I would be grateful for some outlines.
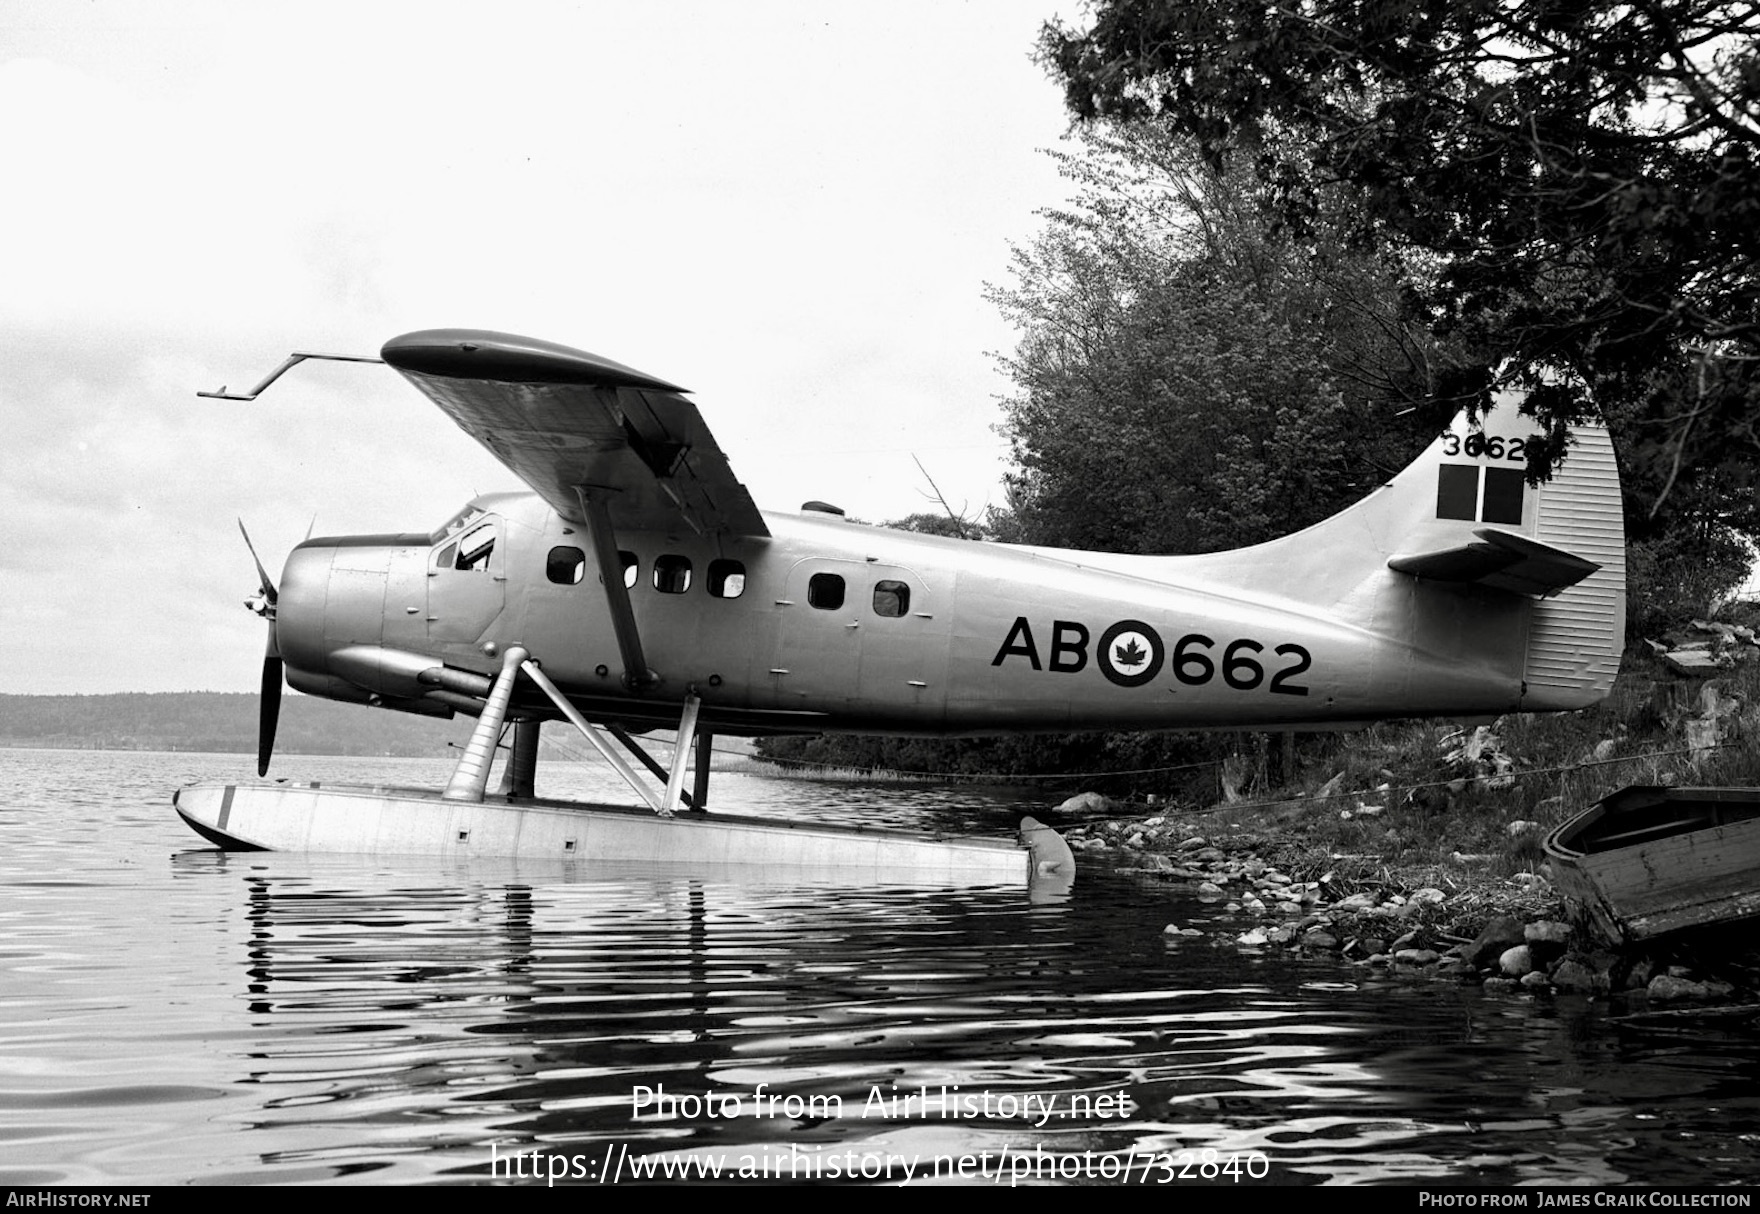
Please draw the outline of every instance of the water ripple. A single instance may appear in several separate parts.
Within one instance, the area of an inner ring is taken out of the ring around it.
[[[829,1163],[841,1152],[993,1157],[1064,1180],[1125,1177],[1057,1172],[1093,1159],[1154,1158],[1169,1169],[1249,1156],[1281,1183],[1687,1183],[1748,1180],[1760,1165],[1760,1045],[1747,1030],[1709,1033],[1610,1020],[1591,1005],[1489,999],[1450,985],[1408,985],[1326,961],[1163,944],[1165,922],[1230,924],[1178,890],[1086,866],[1073,898],[1036,906],[1010,890],[799,889],[761,873],[683,872],[652,866],[412,862],[288,856],[220,856],[200,846],[167,809],[170,787],[240,770],[237,756],[0,754],[0,1044],[0,1180],[10,1184],[488,1180],[493,1160],[532,1150],[679,1161],[728,1152]],[[890,825],[1001,831],[1018,806],[965,789],[818,787],[741,778],[716,786],[723,804],[812,818],[860,811]],[[371,771],[400,783],[438,782],[444,765],[410,761],[290,760],[324,781]]]

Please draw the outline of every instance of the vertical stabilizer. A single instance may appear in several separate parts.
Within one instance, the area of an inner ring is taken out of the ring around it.
[[[1526,450],[1534,424],[1519,413],[1520,393],[1504,393],[1476,427],[1462,414],[1432,448],[1398,479],[1415,481],[1434,508],[1415,516],[1401,545],[1406,554],[1389,560],[1390,567],[1420,580],[1472,582],[1512,592],[1528,601],[1521,675],[1521,708],[1535,711],[1580,708],[1598,701],[1610,692],[1624,643],[1625,553],[1622,500],[1616,460],[1608,430],[1599,423],[1574,427],[1566,455],[1549,480],[1535,486],[1526,482]],[[1459,566],[1451,577],[1445,570],[1451,560]]]
[[[1606,697],[1613,684],[1624,642],[1625,554],[1622,499],[1613,445],[1603,424],[1575,427],[1567,454],[1550,479],[1536,486],[1526,483],[1527,449],[1536,438],[1534,420],[1520,414],[1521,394],[1505,392],[1477,424],[1462,415],[1406,468],[1364,501],[1295,535],[1236,552],[1197,558],[1247,592],[1281,599],[1362,627],[1409,651],[1414,665],[1442,687],[1446,672],[1480,668],[1509,686],[1508,707],[1539,711],[1581,708]]]

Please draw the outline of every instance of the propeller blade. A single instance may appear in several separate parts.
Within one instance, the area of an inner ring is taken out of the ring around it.
[[[238,525],[245,542],[251,554],[259,575],[261,591],[271,607],[277,604],[278,592],[256,552],[241,518],[238,518]]]
[[[266,776],[273,750],[279,715],[283,678],[283,661],[278,653],[272,652],[264,657],[261,684],[258,753],[258,777]]]

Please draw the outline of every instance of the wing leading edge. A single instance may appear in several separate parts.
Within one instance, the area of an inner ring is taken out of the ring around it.
[[[445,329],[411,333],[392,339],[381,349],[383,358],[569,521],[585,524],[579,489],[594,490],[607,504],[614,528],[670,531],[682,524],[701,534],[767,536],[769,532],[747,490],[736,478],[695,405],[680,394],[685,390],[605,358],[552,343],[488,331]]]

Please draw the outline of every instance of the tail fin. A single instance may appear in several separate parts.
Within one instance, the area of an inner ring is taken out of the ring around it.
[[[1526,450],[1533,425],[1517,413],[1521,395],[1508,392],[1474,429],[1464,415],[1395,481],[1411,480],[1434,495],[1431,517],[1418,516],[1388,567],[1417,578],[1440,577],[1435,564],[1465,546],[1480,559],[1477,573],[1440,580],[1470,580],[1537,599],[1530,608],[1523,675],[1525,709],[1552,710],[1582,707],[1602,699],[1611,689],[1624,643],[1625,580],[1623,512],[1616,459],[1606,427],[1598,424],[1576,428],[1567,455],[1550,480],[1533,487],[1525,482]],[[1460,532],[1470,530],[1472,542],[1462,546]]]
[[[1575,429],[1565,458],[1548,481],[1533,487],[1526,482],[1526,448],[1533,439],[1533,422],[1519,414],[1520,393],[1505,393],[1476,426],[1463,414],[1411,464],[1370,497],[1343,512],[1289,537],[1231,554],[1242,580],[1354,621],[1373,620],[1372,629],[1441,657],[1453,649],[1459,661],[1470,656],[1451,642],[1454,634],[1485,629],[1484,641],[1500,651],[1475,655],[1521,676],[1521,708],[1540,711],[1580,708],[1601,700],[1612,688],[1624,642],[1625,548],[1621,492],[1612,443],[1603,425]]]

